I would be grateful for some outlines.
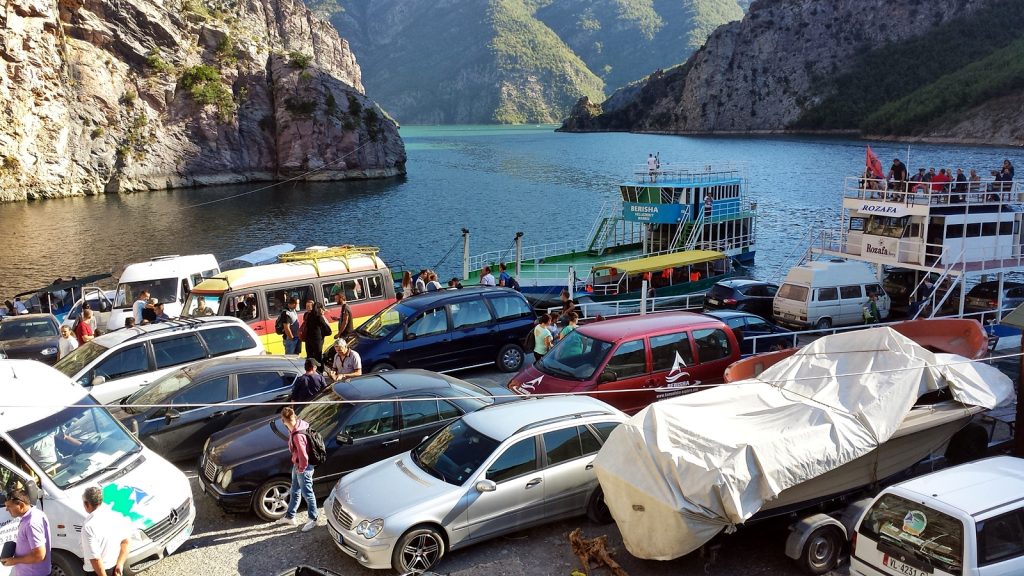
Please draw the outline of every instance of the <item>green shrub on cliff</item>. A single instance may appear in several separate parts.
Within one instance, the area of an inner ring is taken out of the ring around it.
[[[235,105],[231,91],[221,80],[219,70],[211,66],[205,65],[199,65],[186,69],[179,80],[179,85],[188,92],[195,102],[203,106],[212,105],[217,108],[219,119],[223,122],[229,122],[233,117],[235,110]]]
[[[307,68],[312,63],[312,56],[298,51],[291,51],[289,54],[289,64],[292,68],[303,69]]]

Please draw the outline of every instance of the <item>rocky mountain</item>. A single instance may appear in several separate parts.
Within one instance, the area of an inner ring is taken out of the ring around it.
[[[1024,143],[1024,127],[1019,123],[1007,125],[1007,118],[1021,118],[1020,108],[1013,108],[1024,98],[1024,17],[1016,0],[934,0],[926,4],[916,0],[837,0],[826,4],[812,0],[757,0],[750,5],[745,19],[717,28],[702,48],[681,65],[654,74],[644,83],[599,105],[592,100],[579,102],[563,130],[624,130],[676,133],[771,132],[793,130],[843,130],[883,136],[913,136],[925,139]]]
[[[314,16],[299,0],[9,0],[0,15],[0,200],[134,191],[283,178],[328,179],[380,177],[405,173],[405,149],[394,122],[363,93],[360,68],[348,45],[329,24]]]
[[[743,16],[737,0],[401,0],[309,0],[311,8],[328,18],[348,40],[367,71],[363,79],[369,91],[402,123],[509,123],[561,121],[579,96],[601,101],[606,90],[640,78],[654,69],[680,62],[696,49],[716,26]]]

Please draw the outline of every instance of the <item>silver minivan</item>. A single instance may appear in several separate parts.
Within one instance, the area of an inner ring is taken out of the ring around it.
[[[470,413],[432,434],[411,451],[368,466],[341,478],[324,504],[330,534],[337,547],[366,567],[377,569],[393,568],[400,573],[420,573],[435,565],[450,550],[543,523],[583,514],[598,522],[612,521],[592,466],[595,455],[613,430],[628,418],[623,413],[598,400],[584,396],[557,396],[496,405]]]

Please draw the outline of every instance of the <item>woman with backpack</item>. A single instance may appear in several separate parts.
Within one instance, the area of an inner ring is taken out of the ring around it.
[[[307,507],[308,520],[301,528],[301,532],[308,532],[316,526],[317,520],[317,507],[315,495],[313,491],[313,480],[314,466],[309,460],[308,444],[310,444],[309,425],[306,421],[300,419],[291,407],[285,407],[281,413],[282,421],[289,431],[288,447],[291,457],[292,464],[290,496],[289,504],[285,516],[275,521],[274,525],[288,525],[293,527],[296,523],[295,518],[301,497],[305,500]]]

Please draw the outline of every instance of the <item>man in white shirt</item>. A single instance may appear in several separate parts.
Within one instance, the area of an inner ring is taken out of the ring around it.
[[[140,326],[143,321],[143,311],[147,306],[150,295],[148,290],[143,290],[139,295],[137,300],[133,303],[133,317],[134,317],[136,326]]]
[[[97,485],[86,489],[83,495],[83,504],[88,515],[82,525],[81,538],[85,572],[108,576],[121,576],[128,553],[128,538],[130,534],[130,527],[124,517],[112,511],[109,507],[104,505],[102,491]]]
[[[482,270],[482,273],[480,281],[480,285],[491,286],[496,286],[496,281],[493,275],[489,266],[485,266]]]

